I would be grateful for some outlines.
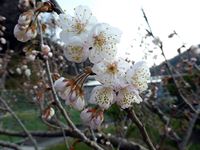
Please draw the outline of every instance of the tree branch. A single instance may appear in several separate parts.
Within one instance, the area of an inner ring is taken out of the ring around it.
[[[150,150],[156,150],[156,149],[153,144],[147,132],[145,127],[141,121],[139,119],[135,113],[133,109],[128,109],[126,110],[131,120],[135,123],[138,128],[139,129],[144,141],[147,145]]]
[[[185,150],[187,145],[190,138],[195,124],[198,118],[200,111],[200,107],[199,105],[197,112],[198,113],[194,113],[192,118],[190,120],[186,134],[182,142],[180,143],[179,148],[181,150]]]
[[[22,150],[18,145],[13,143],[2,141],[0,141],[0,146],[10,148],[16,150]]]
[[[37,142],[36,141],[29,132],[25,126],[22,122],[18,117],[15,112],[11,109],[4,99],[0,97],[0,100],[4,106],[5,106],[8,111],[14,118],[22,128],[29,138],[33,144],[35,149],[36,150],[38,150]]]
[[[102,138],[104,141],[109,140],[113,146],[117,147],[119,143],[121,143],[120,148],[120,150],[147,150],[146,148],[139,144],[132,141],[131,142],[125,139],[120,137],[110,136],[103,135],[100,137],[96,136],[97,140],[97,142],[100,142]],[[42,137],[47,138],[45,137],[52,138],[61,137],[63,136],[63,132],[61,131],[50,131],[52,132],[46,131],[47,132],[41,131],[33,131],[29,133],[35,137]],[[19,132],[8,130],[4,130],[0,129],[0,134],[3,135],[11,136],[22,137],[28,137],[26,136],[28,135],[23,132]],[[66,136],[80,139],[81,137],[76,132],[69,129],[65,129],[64,131]],[[92,138],[92,134],[90,137]]]

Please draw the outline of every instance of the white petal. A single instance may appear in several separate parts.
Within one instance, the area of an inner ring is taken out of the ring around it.
[[[140,103],[142,100],[140,96],[139,95],[138,91],[133,88],[135,87],[130,86],[126,86],[128,87],[123,88],[118,92],[117,99],[117,104],[123,109],[131,107],[133,103]]]
[[[99,86],[96,87],[92,90],[91,95],[89,102],[93,104],[97,104],[103,109],[108,109],[112,103],[113,99],[113,89],[109,87]]]
[[[61,77],[54,82],[54,87],[56,91],[62,91],[66,88],[66,84],[67,84],[65,80],[64,82],[65,78],[63,77]]]

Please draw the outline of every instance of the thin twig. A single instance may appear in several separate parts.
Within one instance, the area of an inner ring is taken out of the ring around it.
[[[132,109],[128,109],[126,110],[129,116],[134,123],[135,123],[138,128],[139,129],[144,141],[147,145],[150,150],[156,150],[156,149],[153,144],[147,132],[145,127],[141,121],[139,119],[135,113],[136,112]]]
[[[36,141],[33,137],[29,132],[25,126],[22,122],[18,117],[14,111],[12,110],[4,99],[0,97],[0,100],[4,106],[5,106],[8,111],[14,118],[22,128],[24,131],[28,136],[32,143],[33,143],[35,150],[38,150],[37,142]]]
[[[0,146],[10,148],[16,150],[22,150],[22,148],[21,148],[16,144],[8,142],[2,141],[0,141]]]
[[[188,128],[186,132],[186,134],[182,142],[180,143],[179,148],[181,150],[185,150],[188,143],[189,139],[190,138],[195,124],[198,118],[200,111],[200,105],[197,110],[197,113],[194,113],[192,118],[191,119],[189,123]]]
[[[53,97],[55,103],[57,107],[60,111],[66,121],[71,129],[77,133],[81,138],[84,142],[92,147],[96,148],[98,150],[102,150],[104,149],[100,147],[96,142],[92,141],[88,138],[85,135],[85,134],[80,131],[75,125],[70,118],[68,114],[63,107],[58,97],[55,89],[54,86],[53,80],[51,74],[50,67],[48,59],[46,59],[45,62],[45,66],[47,73],[48,79],[50,84],[51,90]],[[40,23],[38,20],[38,24],[40,33],[40,41],[41,43],[40,44],[42,50],[43,41],[43,37],[42,28]]]
[[[178,93],[183,100],[189,107],[193,112],[197,113],[195,108],[192,105],[182,93],[179,87],[175,77],[173,73],[173,70],[168,60],[167,59],[163,49],[163,43],[160,41],[158,45],[161,51],[163,56],[168,70],[174,82],[175,88],[177,89]],[[151,29],[151,27],[147,18],[147,16],[143,8],[141,9],[145,20],[149,28],[149,30],[147,30],[147,31],[151,37],[154,37],[152,38],[157,39],[154,35]]]

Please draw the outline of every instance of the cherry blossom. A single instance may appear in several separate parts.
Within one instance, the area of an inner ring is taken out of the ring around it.
[[[131,85],[127,85],[127,86],[119,90],[117,95],[116,97],[116,101],[119,106],[123,109],[131,107],[133,103],[140,103],[142,100],[140,96],[139,97],[139,92],[132,86]]]
[[[75,36],[68,40],[68,42],[66,44],[64,51],[64,56],[70,61],[78,63],[84,62],[88,57],[88,52],[89,52],[88,50],[89,48],[85,41],[81,38],[77,36]]]
[[[45,109],[42,115],[42,119],[43,118],[47,120],[50,120],[55,114],[55,110],[51,107],[47,107],[49,108]]]
[[[79,5],[78,7],[74,8],[74,16],[64,14],[60,14],[59,17],[59,22],[61,26],[62,30],[60,34],[60,37],[63,42],[67,42],[70,37],[75,36],[83,34],[87,34],[88,30],[89,32],[95,23],[96,25],[96,19],[92,14],[91,10],[86,6]]]
[[[93,129],[95,129],[99,128],[103,121],[104,120],[103,111],[92,108],[87,108],[85,109],[81,112],[80,117],[84,124],[88,126]]]
[[[114,58],[115,57],[117,53],[117,49],[116,44],[119,43],[121,36],[122,32],[118,29],[109,25],[110,24],[102,23],[98,23],[100,24],[96,24],[91,31],[88,38],[88,42],[91,46],[92,48],[90,53],[89,56],[90,61],[94,63],[100,62],[101,60],[105,59],[109,60]]]
[[[32,26],[29,28],[28,29],[26,28],[21,27],[17,24],[14,29],[14,34],[18,41],[25,42],[26,42],[36,37],[37,33],[37,31],[35,27],[36,26]]]
[[[126,78],[128,82],[129,83],[133,85],[138,91],[139,89],[139,92],[142,92],[148,88],[148,86],[147,82],[150,77],[150,72],[148,67],[146,63],[147,62],[141,61],[136,63],[127,71]]]
[[[108,86],[112,85],[113,86],[117,86],[125,84],[125,80],[123,80],[125,73],[130,66],[130,64],[123,59],[121,58],[115,58],[117,59],[109,60],[104,60],[98,63],[94,64],[93,68],[92,66],[92,70],[95,74],[96,73],[95,79],[102,83],[103,84]]]
[[[72,80],[74,79],[68,80],[63,77],[61,77],[54,82],[54,86],[55,90],[59,92],[60,93],[58,93],[60,97],[64,100],[65,100],[66,105],[69,105],[78,110],[82,110],[84,108],[85,104],[84,95],[83,91],[80,86],[76,84],[76,81]]]
[[[92,91],[91,94],[91,96],[89,102],[93,104],[97,104],[103,109],[108,109],[113,102],[113,89],[110,87],[100,86],[95,87]]]

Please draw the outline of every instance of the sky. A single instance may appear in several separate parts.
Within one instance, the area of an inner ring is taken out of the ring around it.
[[[137,61],[144,59],[145,50],[139,46],[138,42],[143,34],[146,27],[147,27],[142,14],[141,9],[142,7],[145,11],[147,16],[152,30],[154,34],[160,38],[163,42],[164,47],[164,51],[168,59],[173,57],[178,54],[176,50],[184,43],[186,44],[186,48],[190,47],[191,45],[200,44],[200,21],[198,21],[200,17],[200,10],[199,8],[200,4],[200,0],[57,0],[60,5],[67,12],[65,13],[73,14],[73,8],[79,5],[85,5],[89,6],[93,13],[96,17],[99,22],[104,22],[108,23],[112,26],[119,28],[123,33],[121,41],[118,47],[118,51],[120,56],[125,55],[123,56],[127,57],[132,60]],[[148,59],[146,60],[150,66],[154,64],[158,64],[163,61],[160,50],[157,49],[151,54],[147,57]],[[175,30],[179,35],[173,38],[174,39],[169,39],[167,36]],[[158,56],[157,59],[151,59],[155,56]],[[140,27],[140,31],[138,31],[138,27]]]

